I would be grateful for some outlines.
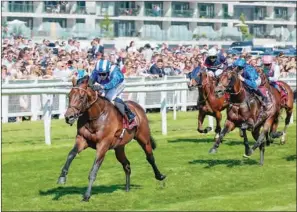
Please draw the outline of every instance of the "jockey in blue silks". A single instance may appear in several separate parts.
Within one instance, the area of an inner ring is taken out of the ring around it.
[[[97,89],[103,90],[102,96],[103,95],[119,109],[119,110],[124,117],[126,113],[129,123],[129,124],[133,122],[135,117],[135,115],[129,108],[123,100],[119,97],[120,95],[123,91],[125,87],[124,75],[123,75],[118,66],[114,65],[111,66],[111,65],[110,61],[106,60],[100,59],[97,63],[93,72],[92,73],[90,81],[90,85],[92,85],[97,82],[99,85]],[[95,88],[96,89],[96,86],[94,86]]]
[[[258,125],[263,119],[266,115],[267,115],[265,111],[269,102],[268,103],[268,98],[262,92],[258,87],[261,83],[261,79],[258,73],[254,67],[246,63],[246,62],[243,58],[239,58],[233,63],[233,67],[238,69],[238,71],[242,71],[242,74],[237,75],[241,81],[250,88],[251,91],[262,97],[263,102],[260,113],[258,117],[258,119],[254,125],[254,126],[258,126]],[[247,127],[246,125],[243,125],[242,128],[243,129]]]

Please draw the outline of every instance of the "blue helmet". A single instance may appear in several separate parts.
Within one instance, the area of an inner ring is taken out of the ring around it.
[[[98,61],[96,65],[96,70],[100,73],[109,73],[110,71],[111,64],[110,61],[101,59],[101,60]]]
[[[244,67],[246,65],[246,61],[242,58],[237,59],[233,64],[233,67]]]

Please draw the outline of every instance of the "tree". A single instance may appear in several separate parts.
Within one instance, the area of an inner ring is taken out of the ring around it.
[[[242,33],[244,40],[247,39],[251,39],[252,37],[252,36],[248,31],[248,26],[240,26],[240,28],[239,26],[240,30]],[[244,23],[245,25],[245,17],[243,13],[241,13],[240,18],[239,18],[243,25]]]
[[[104,36],[105,37],[109,37],[112,31],[112,22],[109,18],[109,16],[107,13],[104,15],[104,19],[100,22],[100,27],[103,32]]]

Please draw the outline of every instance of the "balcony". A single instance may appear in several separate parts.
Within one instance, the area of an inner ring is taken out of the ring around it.
[[[33,5],[34,4],[29,4],[13,3],[9,3],[8,8],[10,13],[11,12],[15,12],[28,13],[32,13],[36,12],[33,10],[35,9]]]
[[[289,20],[289,16],[286,14],[274,14],[274,18],[272,19],[277,20]]]
[[[206,12],[204,11],[200,11],[199,14],[199,18],[204,18],[211,19],[215,18],[215,14],[213,13]]]
[[[88,14],[86,6],[77,6],[76,9],[75,14]]]
[[[184,17],[186,18],[193,17],[194,10],[192,9],[188,9],[190,10],[172,10],[172,12],[171,16],[174,17]]]
[[[121,16],[137,16],[139,14],[140,10],[140,8],[119,8],[118,15]]]
[[[43,12],[46,13],[64,14],[69,14],[70,12],[70,7],[69,9],[65,9],[67,8],[63,6],[65,5],[44,5]]]
[[[165,12],[161,9],[159,10],[151,9],[145,9],[145,16],[161,17],[165,16],[164,15],[163,13]]]

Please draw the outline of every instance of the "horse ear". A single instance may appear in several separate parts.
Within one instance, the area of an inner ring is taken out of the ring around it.
[[[77,80],[76,77],[72,77],[72,83],[73,87],[77,84]]]

